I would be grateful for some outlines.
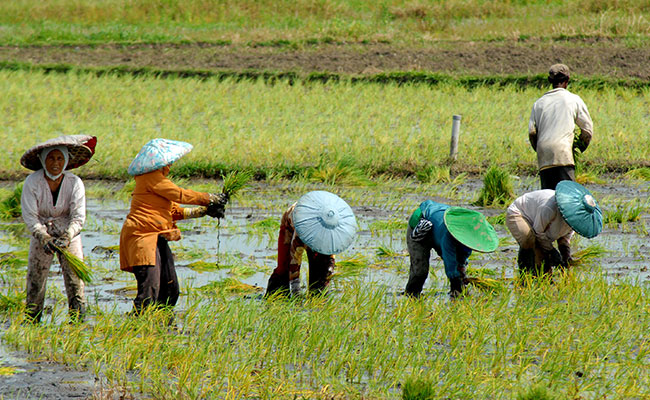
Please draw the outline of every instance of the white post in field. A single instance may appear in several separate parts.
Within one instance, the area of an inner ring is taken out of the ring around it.
[[[451,140],[450,149],[450,160],[456,161],[457,157],[460,128],[461,115],[453,115],[452,126]]]

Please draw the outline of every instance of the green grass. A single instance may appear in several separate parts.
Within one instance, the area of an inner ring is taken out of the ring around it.
[[[493,166],[488,169],[483,178],[483,186],[475,203],[476,205],[483,206],[508,205],[514,198],[514,191],[511,177],[508,171],[502,169],[497,166]]]
[[[23,182],[16,184],[14,190],[0,201],[0,219],[5,220],[9,220],[17,218],[22,215],[21,206],[21,198]]]
[[[336,293],[302,299],[259,301],[243,296],[256,288],[244,287],[235,280],[224,280],[190,293],[186,307],[176,314],[177,329],[167,328],[168,314],[155,310],[135,319],[108,312],[97,313],[92,323],[76,325],[49,322],[36,326],[22,324],[22,313],[12,309],[0,310],[0,319],[7,325],[3,341],[43,358],[89,369],[104,377],[106,387],[123,387],[130,392],[162,398],[206,399],[219,398],[396,398],[533,398],[543,391],[548,398],[604,398],[616,393],[615,398],[643,398],[650,395],[650,377],[645,373],[650,357],[646,334],[650,327],[650,287],[623,280],[610,283],[597,268],[584,272],[568,271],[551,281],[543,280],[510,290],[487,293],[476,291],[459,301],[449,302],[431,294],[417,301],[398,296],[377,285],[344,280],[335,281]]]
[[[403,44],[424,44],[439,40],[526,40],[532,38],[546,38],[625,37],[635,43],[644,39],[650,29],[649,19],[650,7],[646,1],[621,0],[509,1],[453,0],[438,2],[383,0],[379,1],[363,0],[346,1],[340,0],[254,1],[180,0],[92,0],[80,2],[75,0],[57,0],[42,2],[35,0],[0,1],[0,21],[3,25],[0,42],[19,44],[64,42],[69,43],[193,41],[278,47],[312,46],[322,43],[351,42],[387,42]]]
[[[449,143],[449,115],[463,114],[463,134],[459,148],[458,169],[476,170],[476,166],[495,164],[516,172],[534,170],[535,154],[528,144],[527,123],[531,105],[544,91],[535,89],[480,87],[469,89],[452,84],[432,87],[416,85],[316,84],[277,82],[271,86],[261,82],[188,79],[162,79],[126,76],[97,76],[90,74],[49,75],[37,72],[0,72],[0,90],[6,94],[0,101],[0,112],[5,128],[0,135],[9,153],[0,162],[0,178],[21,177],[27,172],[19,164],[19,156],[35,143],[61,133],[92,133],[98,136],[97,153],[91,162],[75,171],[78,175],[127,179],[126,168],[141,146],[150,138],[162,136],[192,142],[196,148],[172,167],[172,175],[191,169],[193,176],[220,177],[225,172],[236,170],[260,171],[269,176],[278,172],[289,177],[299,177],[323,166],[336,165],[345,166],[349,178],[415,174],[446,159]],[[611,89],[581,89],[579,93],[589,106],[599,130],[608,134],[596,135],[584,156],[585,162],[618,168],[643,164],[649,157],[645,147],[631,154],[627,150],[635,142],[650,141],[646,109],[650,90]],[[345,176],[333,170],[323,175],[323,182],[337,183]],[[413,136],[415,126],[423,133]],[[633,137],[624,132],[639,132]]]

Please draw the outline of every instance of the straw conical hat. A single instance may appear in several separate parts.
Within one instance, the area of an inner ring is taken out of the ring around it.
[[[569,226],[577,233],[587,238],[592,238],[598,235],[602,231],[603,223],[602,211],[588,189],[576,182],[565,180],[558,183],[556,187],[555,196],[556,202],[563,217]]]
[[[449,207],[444,214],[444,221],[445,225],[452,236],[461,243],[471,249],[481,252],[493,252],[498,246],[499,242],[497,234],[492,226],[480,212],[459,207]]]
[[[357,226],[353,211],[346,202],[337,195],[324,191],[312,191],[302,196],[296,204],[293,213],[293,220],[296,232],[303,243],[316,252],[328,255],[340,253],[349,247],[355,237]]]
[[[95,136],[85,135],[63,135],[58,137],[51,139],[36,145],[31,148],[24,153],[20,160],[21,165],[34,171],[42,169],[42,165],[39,158],[39,155],[43,149],[56,146],[65,146],[68,148],[69,160],[66,170],[70,170],[81,166],[85,164],[92,158],[97,140]]]
[[[128,168],[128,173],[133,176],[140,175],[151,172],[166,166],[170,165],[191,151],[193,147],[191,144],[185,142],[159,138],[151,140],[144,145],[131,163]]]

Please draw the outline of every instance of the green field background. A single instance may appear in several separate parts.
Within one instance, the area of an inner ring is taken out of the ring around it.
[[[458,165],[466,170],[479,171],[494,163],[518,171],[535,171],[535,154],[528,142],[528,121],[532,104],[546,90],[532,89],[481,87],[470,89],[453,84],[430,87],[425,85],[331,84],[326,85],[277,82],[271,85],[260,81],[227,81],[188,79],[158,79],[150,77],[112,76],[97,77],[91,74],[49,74],[21,71],[1,71],[0,76],[0,118],[3,122],[0,139],[8,153],[0,161],[0,177],[7,179],[20,177],[29,172],[18,164],[22,153],[36,143],[61,134],[89,134],[98,136],[97,154],[91,162],[77,171],[82,176],[125,178],[127,166],[145,142],[158,137],[189,141],[196,149],[178,163],[188,176],[217,175],[224,171],[242,169],[291,175],[312,167],[337,165],[358,170],[369,176],[381,174],[411,175],[430,165],[445,165],[448,158],[452,115],[460,114],[462,118]],[[595,125],[594,140],[581,160],[592,167],[607,170],[642,165],[648,160],[650,91],[619,88],[591,89],[579,88],[577,92],[587,104]]]
[[[487,40],[597,36],[629,38],[632,45],[646,42],[650,27],[650,0],[519,0],[497,1],[482,0],[410,1],[386,0],[282,0],[278,1],[234,0],[51,0],[13,0],[0,2],[0,42],[19,44],[59,42],[124,42],[195,41],[241,43],[275,43],[279,40],[296,42],[307,41],[384,41],[413,44],[426,43],[442,39]]]

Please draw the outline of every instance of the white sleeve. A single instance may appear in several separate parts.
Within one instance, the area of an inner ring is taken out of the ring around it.
[[[43,234],[47,234],[47,229],[45,225],[41,223],[39,219],[37,189],[34,184],[36,181],[31,175],[27,177],[23,186],[21,197],[21,204],[22,216],[28,230],[32,235],[37,232]]]
[[[66,230],[69,234],[71,239],[78,235],[81,231],[85,222],[86,214],[86,209],[85,188],[81,178],[76,177],[72,190],[70,202],[70,224]]]
[[[547,230],[553,219],[554,214],[554,210],[545,206],[541,206],[536,216],[533,224],[533,228],[538,242],[543,249],[547,250],[551,250],[553,247],[553,241],[549,240]]]
[[[577,105],[577,110],[575,123],[578,125],[582,133],[589,136],[590,139],[593,135],[593,123],[589,113],[586,104],[581,100],[583,99],[578,98]]]

